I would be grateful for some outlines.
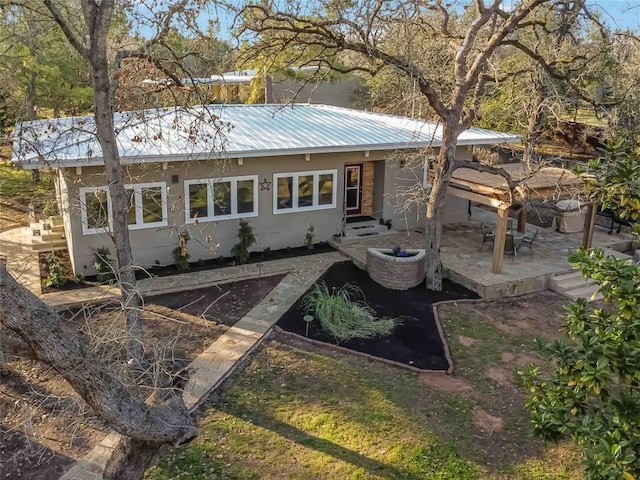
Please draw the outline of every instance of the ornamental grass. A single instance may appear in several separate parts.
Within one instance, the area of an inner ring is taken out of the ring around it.
[[[317,318],[323,330],[339,342],[346,341],[353,338],[370,338],[386,336],[392,333],[395,327],[399,322],[394,319],[377,317],[374,310],[365,303],[363,291],[356,284],[347,284],[340,288],[328,287],[326,283],[322,282],[315,285],[303,300],[302,305],[305,310]]]

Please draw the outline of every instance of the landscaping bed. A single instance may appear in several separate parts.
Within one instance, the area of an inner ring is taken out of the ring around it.
[[[339,343],[341,347],[420,369],[446,371],[449,366],[440,332],[433,315],[433,304],[441,301],[468,298],[478,298],[475,293],[447,280],[443,281],[443,290],[439,292],[428,291],[422,285],[403,291],[387,289],[372,280],[366,272],[347,261],[334,264],[320,278],[316,284],[323,282],[330,288],[334,287],[338,288],[352,282],[361,289],[367,303],[379,317],[398,318],[401,322],[394,330],[392,334],[385,337],[367,339],[355,338]],[[277,324],[282,330],[306,337],[306,324],[302,317],[307,313],[302,304],[304,296],[283,315]],[[309,326],[308,339],[334,346],[338,342],[320,328],[318,321],[314,319]]]
[[[2,373],[2,383],[0,387],[0,470],[3,480],[32,479],[56,480],[75,462],[88,453],[107,433],[108,429],[66,382],[51,368],[41,363],[16,357],[5,352],[6,368]],[[145,355],[150,366],[144,376],[146,384],[136,389],[143,399],[150,395],[152,385],[160,379],[165,379],[183,369],[234,323],[256,305],[279,281],[282,276],[273,276],[200,289],[148,298],[141,319],[145,341]],[[119,342],[124,339],[122,312],[109,305],[98,309],[84,310],[77,309],[61,312],[62,319],[70,328],[95,341],[95,355],[112,361],[115,369],[121,369],[126,361],[126,355]],[[198,317],[214,299],[218,299],[205,315],[207,319]],[[194,295],[205,297],[202,301],[192,303]]]
[[[316,254],[333,252],[336,250],[332,246],[325,242],[314,244],[314,248],[311,249],[306,246],[273,250],[269,250],[260,252],[254,251],[250,252],[249,260],[243,264],[251,264],[275,260],[285,259]],[[220,256],[215,258],[189,263],[189,270],[185,271],[178,269],[175,265],[157,266],[152,267],[147,270],[152,276],[161,277],[183,273],[217,269],[238,265],[236,257],[224,257]],[[143,271],[136,271],[136,279],[148,278],[149,275]],[[89,281],[93,278],[88,277]]]
[[[532,435],[531,418],[523,406],[524,392],[515,384],[514,372],[530,362],[541,362],[530,353],[534,336],[557,338],[566,299],[547,291],[527,296],[496,301],[448,303],[437,307],[456,365],[456,374],[425,373],[417,374],[296,340],[287,345],[273,340],[258,352],[248,367],[210,396],[198,413],[199,436],[186,446],[164,451],[146,474],[146,480],[167,480],[181,478],[219,480],[298,478],[308,480],[379,479],[438,480],[584,480],[579,451],[572,444],[547,445]]]
[[[233,325],[245,315],[281,281],[287,274],[275,275],[238,282],[230,283],[204,288],[173,293],[169,295],[150,296],[147,301],[151,303],[178,310],[185,313],[229,326]]]

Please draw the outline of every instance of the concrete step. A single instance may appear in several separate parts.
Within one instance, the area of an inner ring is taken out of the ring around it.
[[[355,231],[358,233],[353,233],[353,231],[345,231],[345,236],[341,237],[340,240],[342,242],[352,242],[361,240],[365,240],[375,238],[390,236],[398,234],[399,232],[395,230],[388,230],[384,225],[382,229],[370,229]]]
[[[562,295],[573,299],[584,298],[588,301],[595,301],[603,298],[599,292],[599,288],[592,280],[582,277],[581,272],[576,270],[576,271],[554,276],[549,279],[549,288],[553,291]]]
[[[599,292],[599,288],[596,284],[593,284],[570,290],[564,294],[573,299],[583,298],[590,302],[602,299],[603,295]]]
[[[569,276],[563,276],[565,278],[551,277],[549,281],[550,288],[555,291],[563,294],[569,291],[573,290],[590,285],[593,285],[593,281],[585,279],[580,273],[576,271],[577,275]]]

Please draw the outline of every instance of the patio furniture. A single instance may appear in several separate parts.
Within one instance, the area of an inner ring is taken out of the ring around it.
[[[483,238],[481,248],[480,246],[479,251],[481,251],[483,247],[486,242],[490,242],[493,244],[495,237],[494,233],[486,227],[483,221],[480,225],[482,233]]]
[[[521,247],[525,246],[528,248],[532,255],[534,254],[533,245],[540,229],[536,229],[536,230],[532,236],[524,235],[519,239],[515,239],[516,242],[514,251],[517,252]]]
[[[524,234],[515,230],[508,230],[506,233],[505,240],[504,255],[511,255],[515,258],[517,254],[517,250],[519,242],[524,238]]]

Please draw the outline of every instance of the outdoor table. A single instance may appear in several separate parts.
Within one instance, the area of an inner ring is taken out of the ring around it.
[[[517,254],[517,242],[523,238],[524,238],[525,234],[516,230],[507,230],[506,235],[506,240],[505,244],[508,244],[508,240],[510,239],[511,252],[514,258]],[[505,248],[505,254],[508,252],[507,248]]]

